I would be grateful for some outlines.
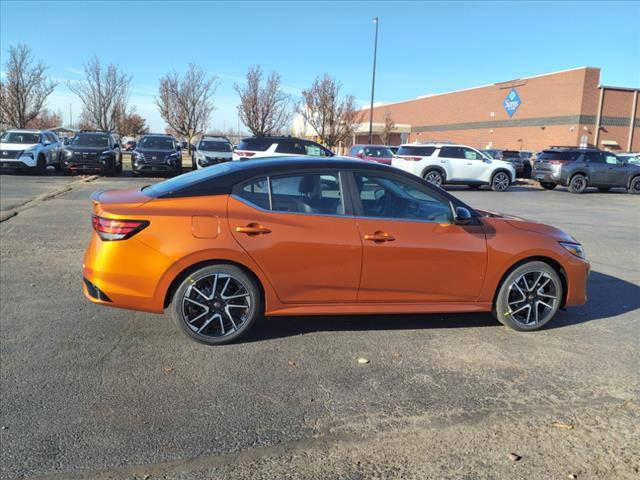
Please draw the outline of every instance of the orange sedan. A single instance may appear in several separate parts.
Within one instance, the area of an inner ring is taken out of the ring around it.
[[[213,345],[232,341],[245,334],[260,316],[405,313],[492,312],[498,321],[519,331],[537,330],[550,321],[559,308],[584,304],[589,266],[579,242],[556,228],[510,216],[475,210],[441,189],[414,176],[385,165],[346,159],[287,158],[224,163],[139,189],[96,192],[92,195],[94,233],[85,255],[83,269],[85,295],[90,301],[103,305],[160,313],[170,307],[177,325],[193,339]]]

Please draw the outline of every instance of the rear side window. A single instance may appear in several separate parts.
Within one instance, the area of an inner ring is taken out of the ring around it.
[[[334,215],[344,215],[344,208],[338,173],[332,174],[306,173],[305,174],[271,177],[271,192],[272,210],[283,212]]]
[[[267,177],[261,177],[261,178],[249,181],[242,185],[238,195],[245,200],[255,205],[267,210],[270,209],[269,193],[268,188],[268,181]]]
[[[254,138],[247,138],[242,140],[238,146],[236,150],[262,151],[266,151],[275,141],[273,139],[265,137],[258,137]]]
[[[435,147],[431,146],[400,146],[397,152],[397,155],[418,156],[430,156],[435,152]]]
[[[544,151],[538,155],[537,160],[542,161],[558,160],[567,161],[575,161],[582,154],[577,151]]]
[[[459,147],[442,147],[438,156],[440,157],[449,158],[465,158],[463,151],[463,149]]]

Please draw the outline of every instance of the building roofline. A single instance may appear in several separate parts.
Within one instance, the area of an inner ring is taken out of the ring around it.
[[[621,87],[605,85],[599,85],[598,88],[606,90],[610,90],[627,91],[633,92],[640,91],[640,88],[636,87],[637,88],[629,87]]]

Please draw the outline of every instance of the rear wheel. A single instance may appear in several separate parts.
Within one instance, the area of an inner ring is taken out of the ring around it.
[[[519,331],[530,331],[540,329],[553,318],[561,304],[563,296],[563,285],[557,272],[549,264],[538,261],[531,261],[517,267],[506,277],[501,285],[497,295],[493,313],[496,319],[503,324]]]
[[[640,194],[640,176],[635,176],[631,181],[629,185],[628,192],[632,194]]]
[[[588,180],[584,175],[580,174],[575,174],[571,179],[569,183],[569,191],[572,193],[584,193],[588,186]]]
[[[222,344],[231,342],[243,336],[251,327],[262,313],[262,303],[258,286],[254,280],[237,266],[226,264],[205,266],[187,276],[177,289],[173,299],[172,310],[174,319],[179,328],[189,337],[200,342],[210,344]]]
[[[499,171],[493,175],[491,182],[491,190],[498,192],[502,192],[508,190],[510,185],[510,177],[505,171]]]
[[[37,163],[35,169],[34,168],[34,173],[41,175],[45,173],[46,171],[46,160],[44,156],[43,155],[39,155],[37,159]]]
[[[540,182],[540,185],[543,189],[548,190],[552,190],[556,188],[557,184],[548,182]]]
[[[444,182],[444,177],[442,173],[440,171],[436,170],[430,170],[425,173],[424,178],[427,181],[437,186],[442,186],[443,182]]]

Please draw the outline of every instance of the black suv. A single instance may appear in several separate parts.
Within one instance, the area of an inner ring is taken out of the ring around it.
[[[151,173],[157,173],[182,174],[182,158],[181,147],[172,136],[163,134],[149,134],[143,136],[139,141],[136,148],[132,153],[132,170],[134,174]]]
[[[491,156],[493,159],[506,161],[512,164],[516,171],[516,178],[530,178],[531,170],[531,165],[529,161],[523,157],[520,152],[513,150],[492,149],[482,151]]]
[[[612,153],[593,148],[553,147],[539,153],[533,166],[532,178],[538,181],[544,189],[553,189],[558,185],[567,185],[571,193],[582,193],[589,187],[597,187],[600,191],[605,192],[612,188],[619,187],[627,189],[629,193],[640,194],[640,166],[621,161]]]
[[[81,172],[99,172],[108,175],[114,175],[122,172],[123,167],[121,150],[118,137],[110,132],[102,131],[91,131],[83,130],[78,133],[64,149],[62,153],[62,168],[66,173]]]

